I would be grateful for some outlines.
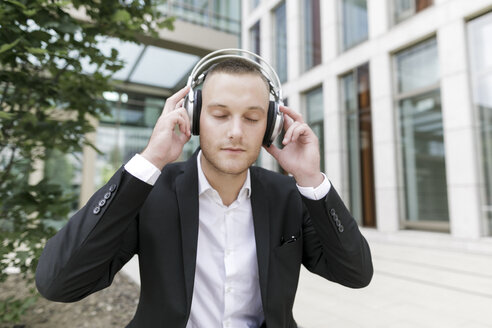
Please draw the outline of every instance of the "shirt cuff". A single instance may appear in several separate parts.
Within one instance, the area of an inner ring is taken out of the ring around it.
[[[147,183],[153,186],[160,175],[161,171],[149,161],[139,154],[135,154],[133,158],[128,161],[124,166],[125,170],[138,179]]]
[[[297,187],[302,196],[312,200],[319,200],[323,198],[327,195],[331,188],[331,184],[324,173],[322,173],[322,174],[324,178],[323,182],[318,186],[316,188],[312,187],[302,187],[296,184]]]

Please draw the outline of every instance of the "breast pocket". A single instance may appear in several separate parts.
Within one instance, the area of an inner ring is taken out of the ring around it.
[[[301,263],[302,261],[302,238],[298,238],[294,241],[285,243],[279,246],[274,249],[275,265],[275,275],[282,287],[285,302],[288,308],[292,307],[298,283]]]

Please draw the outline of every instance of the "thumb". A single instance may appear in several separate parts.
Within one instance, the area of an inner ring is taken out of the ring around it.
[[[264,146],[265,150],[277,160],[279,156],[281,151],[278,147],[273,144],[268,147]]]

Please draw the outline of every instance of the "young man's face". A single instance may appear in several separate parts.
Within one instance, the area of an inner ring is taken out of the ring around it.
[[[204,167],[214,170],[218,173],[235,175],[243,173],[252,165],[257,158],[261,149],[262,143],[266,128],[269,99],[269,92],[264,81],[260,76],[252,74],[241,74],[215,73],[208,77],[202,91],[202,107],[200,121],[200,143],[203,155]]]

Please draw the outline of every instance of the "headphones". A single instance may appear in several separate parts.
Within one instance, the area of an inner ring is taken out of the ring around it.
[[[203,83],[210,67],[215,64],[222,61],[233,58],[240,58],[248,62],[258,68],[261,73],[267,80],[270,87],[270,96],[275,100],[270,100],[267,115],[267,125],[263,141],[263,145],[270,146],[275,139],[282,131],[284,118],[283,113],[279,111],[279,106],[283,104],[281,86],[280,80],[272,67],[261,57],[249,51],[240,49],[231,49],[233,48],[214,51],[201,59],[192,70],[188,79],[187,84],[190,88],[189,93],[186,95],[183,106],[186,110],[190,119],[191,131],[192,135],[199,135],[200,116],[202,104],[201,90],[194,90],[194,88]]]

